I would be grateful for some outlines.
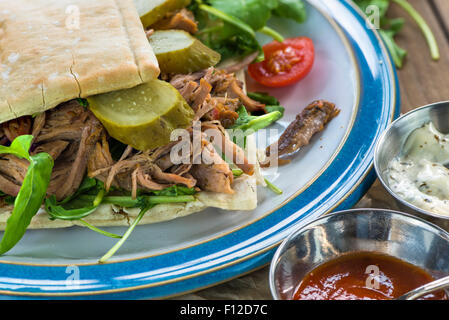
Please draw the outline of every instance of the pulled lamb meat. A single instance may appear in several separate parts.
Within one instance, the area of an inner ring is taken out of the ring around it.
[[[9,141],[12,141],[19,136],[24,135],[31,134],[31,126],[32,118],[28,116],[24,116],[26,117],[21,117],[7,122],[2,125],[3,132]]]
[[[57,199],[61,200],[73,194],[79,187],[85,175],[88,157],[93,151],[96,143],[103,132],[103,127],[90,111],[81,106],[75,101],[71,101],[35,117],[33,124],[27,122],[27,134],[31,133],[35,136],[33,154],[45,152],[51,155],[55,163],[49,187],[47,191],[48,195],[55,195]],[[0,190],[12,196],[17,196],[28,168],[28,162],[11,155],[2,155],[0,161]],[[16,121],[11,124],[7,123],[6,126],[16,126]]]
[[[308,145],[314,135],[324,130],[325,125],[326,125],[340,113],[340,110],[332,103],[323,100],[319,100],[312,103],[303,110],[289,126],[282,135],[277,143],[268,147],[266,151],[267,156],[269,157],[272,151],[277,148],[278,155],[280,158],[280,164],[285,164],[290,162],[289,158],[302,147]],[[283,158],[287,156],[287,160]]]
[[[196,73],[184,75],[176,75],[169,81],[181,94],[192,107],[196,113],[196,120],[202,120],[207,121],[220,120],[225,128],[231,128],[239,117],[236,111],[241,105],[245,106],[249,112],[265,112],[265,105],[251,99],[245,94],[243,83],[236,78],[234,74],[228,73],[224,70],[219,70],[212,67]]]
[[[229,166],[215,150],[213,145],[203,140],[204,149],[203,150],[203,155],[204,163],[193,165],[191,172],[198,182],[198,186],[202,189],[208,191],[229,194],[234,194],[234,190],[232,188],[233,178],[233,173]]]
[[[3,129],[3,126],[0,126],[0,145],[5,145],[9,140],[6,135]]]
[[[174,29],[183,30],[191,34],[194,34],[198,32],[198,24],[195,20],[195,17],[193,13],[187,9],[183,8],[183,9],[176,11],[168,13],[166,17],[152,26],[156,30],[169,30]]]
[[[89,157],[88,173],[89,177],[96,178],[104,182],[107,189],[117,187],[129,191],[135,198],[138,190],[154,191],[164,189],[176,185],[183,185],[189,188],[199,188],[198,190],[232,194],[233,173],[229,166],[215,150],[213,142],[208,141],[202,132],[200,151],[192,147],[188,150],[192,152],[178,163],[172,163],[172,153],[175,147],[182,142],[178,141],[155,150],[144,152],[131,152],[127,149],[122,157],[117,162],[113,162],[109,150],[108,142],[104,139],[96,144],[95,152]],[[229,140],[226,141],[231,144],[230,148],[235,154],[235,159],[243,162],[244,171],[251,175],[254,171],[254,167],[248,163],[243,151]],[[217,123],[209,123],[211,124],[202,126],[202,130],[210,129],[225,130]],[[192,141],[193,139],[193,129],[190,129]]]

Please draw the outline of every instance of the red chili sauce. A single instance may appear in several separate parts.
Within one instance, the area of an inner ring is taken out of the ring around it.
[[[360,252],[362,253],[348,254],[319,266],[306,276],[299,285],[294,296],[293,300],[388,300],[397,298],[406,293],[429,282],[434,281],[433,277],[425,271],[413,265],[393,257],[374,253]],[[422,298],[424,300],[448,300],[444,292],[439,292],[434,294],[430,294]]]

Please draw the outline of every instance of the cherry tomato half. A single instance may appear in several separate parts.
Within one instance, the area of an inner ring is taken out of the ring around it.
[[[270,87],[284,87],[295,83],[301,80],[311,71],[315,58],[315,53],[313,41],[306,37],[285,39],[283,43],[275,41],[262,47],[265,55],[265,60],[258,63],[251,64],[248,69],[250,75],[254,80],[263,85]]]

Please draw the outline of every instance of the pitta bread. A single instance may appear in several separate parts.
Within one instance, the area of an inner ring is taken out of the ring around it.
[[[82,98],[94,95],[133,87],[158,77],[159,72],[158,62],[147,39],[133,0],[45,0],[2,0],[0,4],[0,123],[26,115],[32,115],[53,108],[62,103],[78,97]]]
[[[199,212],[209,207],[227,210],[238,210],[247,211],[254,210],[257,206],[257,185],[256,176],[250,176],[244,175],[235,180],[232,188],[236,191],[234,195],[206,192],[202,192],[196,195],[196,201],[184,204],[162,204],[154,207],[144,216],[139,225],[150,224],[172,220]],[[141,211],[138,209],[123,209],[117,208],[111,205],[101,205],[98,210],[87,217],[83,219],[93,225],[98,227],[123,226],[129,226]],[[42,209],[33,219],[28,229],[46,229],[65,228],[75,226],[84,226],[78,221],[50,220],[48,214]],[[6,226],[6,222],[9,217],[13,207],[11,206],[0,209],[0,230],[4,230]]]

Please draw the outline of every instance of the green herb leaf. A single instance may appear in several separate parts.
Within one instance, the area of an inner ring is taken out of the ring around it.
[[[384,30],[379,30],[379,32],[384,42],[390,53],[394,63],[398,68],[402,68],[404,60],[407,55],[407,51],[398,46],[395,41],[394,38],[395,33],[390,31]]]
[[[234,57],[242,56],[246,56],[258,51],[259,55],[256,60],[257,62],[264,61],[264,56],[263,51],[256,38],[256,32],[260,32],[269,36],[278,41],[283,41],[283,36],[278,32],[267,26],[267,23],[273,13],[302,22],[305,18],[304,4],[299,0],[247,0],[243,1],[239,0],[197,0],[189,7],[194,13],[196,18],[199,22],[199,31],[197,35],[200,40],[208,46],[222,55],[223,60]]]
[[[89,107],[89,104],[87,100],[82,98],[78,98],[76,99],[78,103],[82,106],[86,108]]]
[[[279,105],[269,106],[268,104],[265,108],[265,110],[269,113],[277,112],[281,113],[281,118],[283,117],[285,112],[285,108]]]
[[[307,17],[307,13],[303,1],[299,0],[278,0],[278,7],[274,11],[275,15],[280,17],[292,19],[299,23],[303,23]]]
[[[254,133],[261,129],[263,129],[269,126],[275,122],[282,118],[283,114],[279,111],[275,111],[261,116],[253,116],[249,114],[244,106],[241,106],[237,111],[239,117],[236,121],[232,129],[239,129],[245,131],[251,131],[251,133]]]
[[[149,203],[147,203],[141,210],[139,214],[132,224],[125,233],[119,241],[99,260],[99,263],[104,263],[108,261],[120,248],[126,241],[129,237],[135,228],[140,222],[144,216],[154,205]]]
[[[252,99],[256,101],[260,102],[267,105],[278,106],[280,105],[280,102],[276,98],[272,96],[267,93],[261,92],[250,92],[246,95]]]
[[[29,153],[29,149],[30,149],[33,138],[33,136],[29,135],[23,135],[18,137],[13,141],[9,147],[5,146],[0,146],[0,154],[9,154],[17,156],[17,157],[26,159],[31,162],[31,157]]]
[[[248,96],[252,99],[262,103],[266,105],[265,110],[269,113],[271,113],[277,111],[281,113],[283,118],[285,112],[285,108],[281,106],[279,101],[274,97],[273,97],[266,93],[259,92],[256,92],[252,93],[248,93]]]
[[[121,239],[122,237],[122,236],[112,233],[106,231],[98,228],[90,224],[84,220],[82,219],[78,220],[85,226],[93,231],[94,231],[107,237],[118,239]]]
[[[278,195],[282,195],[283,193],[283,191],[268,180],[266,179],[264,179],[266,183],[268,188]]]
[[[80,198],[78,198],[75,200],[64,203],[57,203],[55,196],[48,197],[45,202],[45,207],[47,212],[50,216],[52,220],[66,220],[70,221],[79,220],[86,217],[95,212],[98,207],[93,204],[93,201],[97,198],[94,196],[87,201]]]
[[[212,16],[212,20],[209,16],[203,19],[204,29],[199,32],[199,38],[208,46],[222,55],[222,59],[227,59],[236,55],[248,55],[256,51],[260,53],[258,58],[259,60],[261,55],[263,58],[263,51],[256,39],[255,31],[246,23],[235,16],[230,15],[227,13],[212,6],[201,4],[197,7],[204,12]],[[220,19],[222,23],[217,25],[217,22],[213,19],[216,18]]]
[[[402,28],[404,24],[404,20],[400,18],[394,19],[389,19],[386,15],[392,1],[401,7],[413,18],[420,28],[427,41],[431,54],[432,59],[437,60],[440,58],[439,48],[433,32],[423,18],[407,0],[353,0],[361,9],[366,14],[370,14],[370,6],[377,7],[379,11],[380,28],[379,32],[387,47],[397,68],[401,68],[407,53],[403,48],[399,47],[395,41],[395,37]]]
[[[54,163],[50,155],[46,153],[42,153],[32,156],[28,153],[33,137],[26,135],[17,137],[12,143],[10,147],[0,146],[0,153],[12,154],[22,158],[27,159],[30,163],[20,190],[14,202],[14,208],[11,215],[8,219],[3,237],[0,243],[0,254],[4,254],[15,246],[23,236],[32,219],[36,214],[42,205],[49,184]]]
[[[102,182],[92,178],[86,177],[75,194],[67,198],[60,202],[57,202],[55,195],[50,197],[45,200],[45,207],[52,220],[67,220],[71,221],[78,220],[88,216],[94,212],[102,202],[106,193],[104,185]],[[87,200],[81,197],[86,194],[93,194],[92,197]]]
[[[239,177],[244,174],[243,170],[236,168],[238,169],[232,169],[232,174],[233,172],[234,177]]]
[[[151,192],[155,195],[160,196],[169,196],[174,197],[186,195],[194,195],[198,192],[193,188],[189,188],[184,186],[176,185],[165,189],[161,191],[155,191]]]
[[[240,20],[251,27],[253,30],[257,31],[265,27],[271,15],[272,10],[278,7],[278,0],[247,0],[243,1],[239,0],[210,0],[209,2],[212,7]]]

